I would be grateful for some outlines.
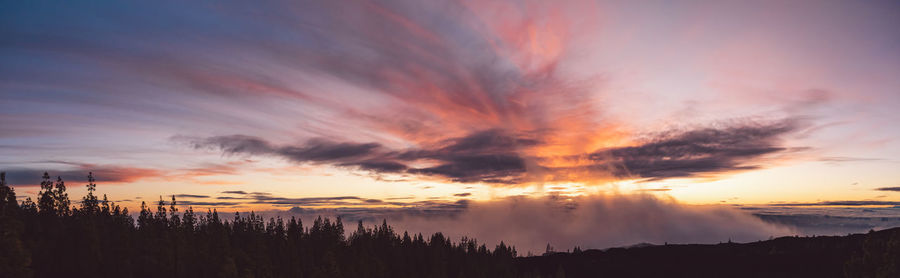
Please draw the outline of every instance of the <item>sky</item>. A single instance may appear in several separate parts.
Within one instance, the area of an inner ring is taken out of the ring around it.
[[[93,172],[108,199],[132,208],[176,195],[179,204],[225,211],[318,210],[451,211],[551,203],[609,204],[623,201],[641,215],[639,208],[672,206],[701,215],[693,206],[778,204],[895,206],[900,204],[900,127],[900,31],[900,3],[892,1],[440,1],[164,1],[142,2],[96,1],[3,2],[0,16],[0,167],[22,198],[36,196],[43,171],[64,178],[73,197],[84,195],[87,172]],[[685,216],[716,224],[718,218]]]

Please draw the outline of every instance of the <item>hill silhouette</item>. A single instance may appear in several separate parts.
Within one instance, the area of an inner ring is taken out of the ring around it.
[[[613,248],[605,250],[588,250],[570,253],[549,253],[541,256],[517,258],[516,268],[523,273],[530,273],[544,277],[553,277],[557,273],[565,273],[566,277],[799,277],[900,277],[900,227],[867,233],[842,236],[785,237],[750,243],[691,244],[643,245],[627,248]]]

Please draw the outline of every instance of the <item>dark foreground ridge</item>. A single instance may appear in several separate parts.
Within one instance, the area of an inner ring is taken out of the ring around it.
[[[516,267],[520,272],[537,274],[543,277],[553,277],[558,273],[564,273],[566,277],[900,277],[900,227],[884,230],[845,236],[787,237],[751,243],[692,244],[680,245],[658,245],[627,248],[614,248],[606,250],[587,250],[582,252],[545,254],[544,256],[516,258]]]
[[[466,237],[455,243],[438,232],[430,236],[398,234],[386,222],[369,229],[358,223],[355,231],[346,236],[341,219],[316,218],[310,227],[304,227],[300,219],[271,218],[267,221],[252,213],[247,216],[235,214],[233,220],[223,220],[215,210],[197,214],[189,207],[180,212],[174,197],[168,204],[160,198],[155,211],[143,204],[136,222],[127,210],[94,195],[96,187],[92,176],[88,175],[88,194],[75,206],[69,200],[65,184],[59,177],[54,183],[45,173],[37,203],[28,198],[19,204],[12,188],[5,184],[5,175],[0,174],[0,277],[352,277],[900,277],[900,228],[840,237],[787,237],[753,243],[740,244],[648,246],[554,253],[533,257],[518,257],[515,249],[502,243],[492,248]]]

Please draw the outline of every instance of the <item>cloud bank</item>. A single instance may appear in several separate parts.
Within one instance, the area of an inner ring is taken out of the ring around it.
[[[529,251],[539,254],[549,243],[558,250],[564,250],[579,246],[583,248],[603,248],[630,245],[640,243],[716,243],[730,240],[741,242],[769,239],[769,237],[793,234],[789,228],[765,222],[747,213],[730,207],[718,206],[693,206],[681,204],[671,199],[643,195],[598,195],[567,198],[558,196],[536,198],[524,197],[514,197],[500,200],[467,203],[452,209],[423,211],[412,208],[400,210],[359,209],[351,211],[291,209],[291,213],[310,220],[318,214],[343,216],[345,225],[356,220],[364,220],[366,225],[379,224],[383,217],[398,230],[427,233],[442,232],[454,238],[465,236],[473,237],[489,245],[502,241],[515,245],[523,254]]]

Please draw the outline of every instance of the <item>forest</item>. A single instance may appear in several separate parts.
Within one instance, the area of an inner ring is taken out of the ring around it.
[[[47,172],[43,175],[37,202],[28,197],[19,203],[14,189],[6,184],[5,173],[0,173],[0,277],[735,277],[900,277],[900,228],[847,236],[787,237],[751,243],[663,245],[566,252],[548,252],[539,256],[520,257],[515,248],[502,242],[491,248],[468,237],[454,241],[438,232],[429,236],[396,231],[384,221],[379,226],[366,227],[359,221],[354,231],[346,232],[341,218],[333,219],[318,217],[305,227],[301,219],[264,218],[253,213],[242,216],[237,212],[228,220],[216,211],[194,212],[191,207],[181,208],[174,197],[167,202],[161,198],[153,208],[143,203],[136,220],[128,210],[95,195],[97,185],[91,173],[87,175],[87,195],[74,202],[68,197],[65,181],[58,177],[54,182]]]
[[[383,222],[380,226],[369,228],[357,223],[356,229],[347,235],[341,219],[318,218],[305,226],[301,219],[262,218],[252,213],[247,216],[236,214],[229,221],[214,210],[198,213],[189,207],[181,211],[174,197],[168,202],[160,200],[154,209],[143,204],[135,222],[128,210],[95,195],[96,185],[92,176],[88,176],[88,193],[76,205],[69,199],[64,181],[58,177],[54,183],[48,174],[44,175],[37,203],[28,198],[20,204],[16,201],[14,189],[6,185],[4,173],[0,190],[0,277],[308,277],[514,277],[513,260],[517,255],[515,249],[502,243],[492,248],[467,238],[454,242],[438,232],[427,237],[420,234],[399,233]]]

